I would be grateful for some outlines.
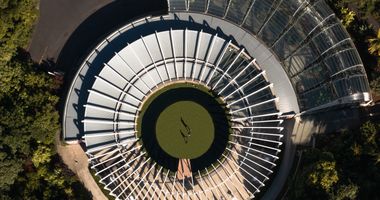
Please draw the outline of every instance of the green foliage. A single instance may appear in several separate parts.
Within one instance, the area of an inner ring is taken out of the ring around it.
[[[318,161],[313,167],[313,169],[311,173],[309,173],[308,178],[308,183],[312,185],[323,189],[324,191],[329,192],[332,190],[333,185],[337,183],[339,179],[338,174],[335,168],[336,168],[336,164],[335,162],[327,161]]]
[[[380,76],[370,82],[370,86],[372,90],[372,91],[375,95],[380,96]]]
[[[55,154],[54,150],[54,136],[59,129],[58,114],[55,107],[58,101],[58,97],[54,95],[54,88],[56,88],[52,79],[43,72],[38,70],[34,64],[28,60],[23,60],[18,57],[14,57],[5,65],[0,67],[0,83],[4,88],[0,91],[0,130],[0,143],[1,155],[0,174],[2,178],[0,181],[0,192],[3,196],[0,198],[23,199],[47,199],[72,198],[76,196],[71,187],[73,181],[62,173],[62,169],[51,161]],[[17,189],[17,192],[11,192]]]
[[[377,191],[380,186],[380,168],[379,164],[380,156],[380,133],[380,126],[371,122],[366,122],[357,130],[352,130],[334,134],[324,135],[317,137],[316,149],[308,149],[303,152],[301,167],[295,176],[295,180],[291,184],[290,194],[288,195],[289,199],[334,199],[338,200],[347,199],[380,199],[380,195]]]
[[[59,130],[58,119],[58,114],[55,108],[58,98],[53,93],[54,83],[52,79],[42,72],[37,72],[32,63],[28,61],[27,62],[14,59],[7,65],[0,68],[0,82],[4,89],[0,93],[0,111],[3,115],[0,115],[0,125],[2,128],[0,144],[14,154],[20,157],[26,157],[31,156],[32,150],[29,144],[39,142],[46,144],[53,144],[54,133]]]
[[[347,26],[348,28],[351,24],[355,19],[356,14],[355,12],[350,10],[347,8],[342,7],[340,13],[341,11],[342,17],[341,21],[343,25],[343,26],[347,28]]]
[[[333,185],[335,185],[338,180],[338,176],[337,171],[335,168],[335,159],[333,155],[329,152],[322,151],[318,149],[312,148],[303,151],[302,158],[301,168],[299,169],[294,181],[291,184],[288,196],[289,199],[326,199],[329,197],[329,193]],[[329,179],[329,175],[334,175],[333,179]]]
[[[33,165],[36,167],[38,167],[45,164],[49,163],[51,161],[52,151],[51,149],[45,146],[41,145],[39,145],[37,150],[35,151],[34,151],[32,159]]]
[[[61,164],[61,162],[56,154],[48,156],[51,151],[49,148],[40,148],[35,156],[43,154],[44,159],[41,159],[37,167],[32,169],[32,171],[24,173],[16,179],[16,181],[11,189],[7,194],[10,197],[17,199],[91,199],[91,193],[85,189],[81,183],[77,180],[72,172],[65,166]]]
[[[331,198],[331,199],[336,200],[352,200],[357,199],[358,191],[359,193],[359,188],[357,185],[353,184],[348,184],[350,185],[343,185],[339,187],[339,188],[335,195],[334,193]]]
[[[22,168],[22,164],[21,160],[11,159],[4,159],[0,160],[0,191],[9,189],[10,187],[15,181],[19,173],[23,170]]]
[[[34,160],[37,167],[40,164],[35,155],[40,154],[44,151],[47,153],[54,143],[54,134],[59,130],[58,117],[58,113],[55,108],[59,98],[53,94],[56,87],[52,79],[48,75],[41,71],[28,59],[23,59],[17,55],[16,49],[26,45],[28,33],[30,32],[36,15],[33,11],[36,7],[35,1],[1,1],[0,5],[1,9],[0,16],[2,26],[0,26],[0,67],[0,83],[1,87],[0,94],[0,149],[6,157],[2,162],[0,169],[0,174],[4,175],[0,187],[0,193],[6,193],[23,173],[23,163],[27,162],[34,154]],[[38,145],[46,145],[42,150]],[[44,158],[48,160],[52,152]],[[16,19],[17,23],[12,24]],[[24,29],[21,32],[17,29]]]
[[[380,21],[380,10],[379,12],[380,5],[380,1],[378,0],[342,0],[342,3],[352,5],[356,7],[360,10],[362,16],[366,18],[373,17],[375,20]]]
[[[377,36],[374,38],[369,39],[369,47],[368,49],[371,54],[375,56],[380,56],[380,28],[377,33]]]
[[[365,122],[361,127],[358,135],[357,136],[355,145],[357,145],[361,150],[360,154],[357,156],[361,156],[376,157],[379,152],[380,152],[379,145],[380,144],[379,140],[380,138],[378,133],[379,129],[376,125],[370,122]],[[376,158],[373,159],[376,160]]]
[[[380,18],[380,10],[379,12],[380,4],[380,0],[326,0],[336,13],[337,11],[336,7],[337,8],[350,6],[358,10],[360,12],[358,13],[362,18],[366,19],[372,17],[379,22]]]
[[[57,168],[53,170],[49,170],[46,166],[43,166],[38,168],[37,174],[42,178],[48,183],[58,188],[63,189],[64,187],[65,182],[65,178],[63,177],[62,176],[62,170],[58,168]]]
[[[34,23],[37,18],[37,14],[36,10],[37,6],[37,0],[0,0],[0,60],[0,66],[5,64],[11,60],[16,53],[16,49],[20,47],[24,47],[27,45]]]

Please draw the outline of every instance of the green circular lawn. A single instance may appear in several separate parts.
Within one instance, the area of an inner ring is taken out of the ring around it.
[[[146,98],[140,108],[140,112],[136,120],[136,133],[148,156],[160,165],[172,171],[177,171],[179,160],[184,159],[189,159],[191,164],[191,170],[194,172],[208,167],[219,159],[224,152],[229,140],[230,127],[223,102],[222,100],[212,93],[209,89],[202,85],[194,83],[179,83],[181,82],[164,86],[148,96]]]
[[[179,101],[169,106],[160,114],[156,124],[156,136],[159,144],[164,151],[175,158],[186,159],[191,159],[199,157],[209,149],[214,139],[214,127],[212,119],[209,113],[203,106],[191,101]]]

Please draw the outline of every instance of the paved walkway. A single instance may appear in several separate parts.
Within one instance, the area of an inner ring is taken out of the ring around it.
[[[88,158],[79,144],[61,145],[59,141],[57,144],[57,150],[58,154],[62,157],[63,162],[76,174],[83,183],[86,188],[92,193],[93,197],[94,200],[107,200],[107,198],[103,193],[95,181],[92,177],[88,168]]]
[[[111,0],[40,0],[40,15],[39,20],[36,26],[28,49],[33,60],[40,62],[43,60],[50,59],[55,62],[61,50],[70,36],[83,21],[100,8],[113,1]]]

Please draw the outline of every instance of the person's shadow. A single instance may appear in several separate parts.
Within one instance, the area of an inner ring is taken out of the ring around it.
[[[179,131],[186,144],[188,143],[188,139],[191,135],[191,128],[187,125],[183,119],[183,117],[180,118],[180,119],[182,126],[187,130],[182,131],[181,128]]]

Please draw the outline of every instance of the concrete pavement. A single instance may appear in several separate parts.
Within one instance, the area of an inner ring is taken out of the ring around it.
[[[111,2],[113,0],[79,0],[81,1],[73,0],[41,0],[39,9],[40,11],[40,15],[39,20],[32,35],[32,39],[29,45],[28,49],[33,60],[39,62],[43,60],[50,59],[55,62],[61,50],[70,36],[81,23],[92,14]]]

